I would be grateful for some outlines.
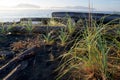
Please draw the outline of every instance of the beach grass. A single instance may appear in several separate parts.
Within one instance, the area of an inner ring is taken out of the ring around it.
[[[68,20],[66,26],[57,32],[53,34],[53,32],[48,30],[47,29],[46,33],[41,34],[42,36],[41,40],[39,34],[37,34],[38,36],[39,37],[34,39],[26,37],[28,39],[24,41],[20,40],[11,44],[11,47],[13,51],[19,51],[17,52],[23,51],[20,49],[27,48],[28,48],[34,45],[38,45],[42,44],[41,42],[42,39],[44,44],[44,45],[48,45],[53,48],[52,46],[56,46],[58,48],[65,48],[64,51],[61,52],[57,58],[53,57],[52,53],[50,53],[51,59],[51,61],[59,60],[59,64],[57,68],[54,70],[59,74],[56,76],[56,80],[82,80],[80,79],[85,80],[112,80],[119,79],[119,75],[120,65],[119,67],[120,61],[120,23],[116,24],[112,24],[116,19],[104,24],[103,22],[104,18],[101,19],[99,24],[97,21],[92,19],[91,19],[90,23],[89,21],[80,19],[77,23],[73,22],[71,18],[68,18]],[[27,25],[21,25],[24,26],[26,30],[29,34],[34,35],[32,33],[34,26],[33,28],[32,23],[31,21],[26,24]],[[6,30],[3,24],[0,29],[1,34],[6,34],[6,32],[8,33],[11,28],[11,26]],[[59,24],[55,23],[54,24],[55,27],[57,25],[60,26]],[[76,31],[77,29],[77,33]]]
[[[109,35],[107,32],[109,31],[109,23],[113,22],[112,21],[105,24],[102,23],[98,24],[94,21],[90,24],[92,25],[89,27],[89,23],[85,25],[84,24],[85,29],[82,35],[84,36],[78,40],[77,38],[77,42],[74,43],[72,48],[67,52],[59,56],[63,59],[62,60],[60,65],[56,70],[60,71],[59,72],[58,76],[56,80],[68,79],[69,80],[77,80],[84,79],[82,80],[96,79],[100,79],[105,80],[109,79],[111,80],[116,76],[112,77],[109,75],[114,75],[114,73],[115,68],[117,73],[117,71],[116,67],[113,67],[115,64],[117,67],[116,63],[111,63],[112,60],[110,60],[112,52],[111,52],[113,48],[117,48],[115,50],[115,54],[119,55],[119,45],[120,41],[116,41],[116,37],[112,37],[112,39],[110,40],[107,39],[105,35]],[[118,55],[116,58],[114,57],[115,60],[118,60]],[[119,32],[119,31],[115,33],[118,34]],[[112,36],[114,36],[115,35],[110,35]],[[97,78],[96,76],[97,74]],[[118,47],[115,47],[116,46]]]

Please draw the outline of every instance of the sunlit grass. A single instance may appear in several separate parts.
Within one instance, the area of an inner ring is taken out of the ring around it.
[[[48,45],[52,45],[54,42],[54,40],[51,33],[45,33],[47,34],[43,34],[43,38],[45,43]]]
[[[67,30],[69,34],[72,34],[75,30],[75,23],[72,18],[68,18],[67,23]]]
[[[61,45],[64,46],[65,46],[66,42],[67,44],[68,36],[69,36],[65,31],[64,29],[61,29],[60,33],[59,38],[61,42]]]
[[[110,66],[111,61],[107,60],[111,57],[108,55],[113,54],[110,52],[112,48],[111,46],[113,46],[114,47],[112,43],[110,44],[109,45],[109,40],[106,39],[105,34],[107,35],[109,33],[107,33],[110,29],[108,27],[110,22],[106,24],[100,23],[101,24],[97,24],[94,20],[93,23],[92,23],[90,28],[89,25],[89,24],[84,25],[85,27],[84,34],[83,32],[83,37],[78,40],[74,45],[68,52],[61,55],[62,59],[62,63],[61,64],[57,69],[59,72],[57,80],[66,79],[71,80],[77,80],[84,79],[82,80],[96,79],[96,78],[99,79],[105,80],[112,76],[110,76],[108,75],[113,74],[115,67],[113,68],[109,68]],[[114,39],[112,39],[116,44],[117,48],[115,52],[117,54],[118,54],[119,48],[119,41],[116,41],[115,36]],[[115,63],[111,64],[113,65],[113,66],[117,64]],[[110,70],[110,71],[107,70],[111,69]],[[97,75],[97,77],[94,76]],[[116,60],[118,59],[117,57]],[[113,36],[112,34],[111,36]]]
[[[58,21],[57,21],[53,18],[51,18],[48,22],[48,26],[65,26],[65,25]]]
[[[105,24],[103,24],[104,17],[98,25],[97,21],[91,19],[92,21],[91,25],[89,25],[88,21],[84,22],[83,21],[85,20],[80,20],[77,22],[79,29],[83,28],[83,31],[78,33],[82,33],[78,35],[75,31],[77,29],[77,25],[73,22],[71,18],[68,18],[67,24],[66,27],[65,27],[58,32],[58,34],[54,33],[54,35],[53,35],[51,30],[51,32],[47,31],[45,35],[43,32],[42,37],[42,39],[46,46],[47,45],[54,45],[53,43],[61,41],[60,42],[61,47],[68,47],[68,43],[69,43],[73,46],[66,50],[65,49],[64,53],[59,56],[61,60],[59,67],[55,70],[58,71],[58,75],[56,80],[62,80],[66,79],[71,80],[81,80],[79,79],[86,80],[94,79],[99,80],[105,80],[110,79],[110,80],[114,79],[117,74],[115,73],[119,73],[120,67],[119,65],[120,63],[120,24],[110,24],[116,20],[113,20]],[[27,41],[19,41],[12,44],[11,47],[13,51],[17,51],[21,49],[30,47],[33,45],[35,45],[40,44],[39,39],[33,40],[35,39],[31,40],[28,39]],[[26,31],[30,34],[32,33],[33,29],[32,21],[28,21],[28,23],[26,24],[19,24],[24,27],[25,27]],[[11,27],[9,26],[10,27],[6,30],[4,26],[2,25],[0,29],[1,34],[6,34],[7,31],[8,33]],[[50,26],[60,26],[58,23],[53,20],[49,20],[52,22],[48,22]],[[51,61],[55,61],[54,56],[53,57],[51,53],[49,56],[51,56]],[[72,37],[73,33],[76,34],[76,35]],[[14,24],[11,26],[15,26],[18,24]],[[58,48],[58,44],[54,44],[57,46]],[[56,37],[57,34],[57,38],[54,38],[54,36]],[[69,42],[74,41],[71,43]],[[81,27],[81,28],[79,27],[80,25]]]

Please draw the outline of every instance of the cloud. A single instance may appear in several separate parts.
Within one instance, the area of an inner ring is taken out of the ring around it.
[[[68,6],[64,8],[76,9],[89,9],[88,7],[80,6]],[[90,9],[95,9],[96,8],[92,8]]]
[[[31,4],[21,3],[23,4],[19,4],[13,8],[40,8],[40,6],[32,4]]]
[[[56,8],[67,9],[77,9],[75,10],[79,9],[88,10],[89,8],[88,7],[80,6],[67,6],[63,7],[52,7],[50,8],[54,8],[58,9]],[[93,10],[97,10],[95,8],[91,8]]]

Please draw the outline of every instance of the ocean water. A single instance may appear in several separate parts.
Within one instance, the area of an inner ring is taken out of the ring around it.
[[[23,9],[19,10],[0,10],[0,22],[16,22],[20,20],[20,18],[35,18],[35,17],[40,18],[44,18],[48,17],[46,18],[52,17],[52,14],[51,16],[52,12],[62,12],[60,11],[69,12],[67,11],[72,12],[80,12],[84,11],[82,12],[86,11],[85,12],[89,10],[79,9],[70,9],[66,8],[68,9],[64,8],[66,9],[27,9],[23,10],[25,9],[21,10]]]
[[[30,18],[35,17],[33,18],[38,17],[51,17],[51,12],[52,14],[53,10],[0,10],[0,22],[8,22],[19,21],[21,17],[22,18],[29,18],[32,17]]]
[[[75,12],[88,12],[88,10],[74,9],[58,9],[60,10],[56,9],[38,9],[40,10],[36,9],[28,9],[24,10],[0,10],[0,22],[16,22],[20,20],[20,18],[48,18],[53,16],[51,15],[53,11],[54,12],[58,12],[65,11],[63,12],[68,11],[72,12],[70,11]]]
[[[15,20],[15,22],[20,20],[20,18],[44,18],[42,17],[47,18],[52,17],[51,13],[52,15],[52,12],[66,11],[70,11],[79,12],[82,10],[62,10],[64,9],[59,10],[51,9],[53,10],[49,9],[41,9],[37,10],[35,9],[31,10],[33,9],[29,9],[27,10],[0,10],[0,22],[14,22]]]

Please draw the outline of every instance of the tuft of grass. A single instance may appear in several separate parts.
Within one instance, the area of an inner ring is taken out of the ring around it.
[[[48,26],[66,26],[64,24],[60,23],[61,22],[54,20],[56,19],[52,18],[48,21]]]
[[[110,22],[106,24],[101,23],[99,24],[96,23],[96,21],[93,21],[91,25],[91,27],[89,27],[89,24],[84,25],[85,27],[85,29],[82,38],[76,41],[69,51],[61,55],[60,56],[62,60],[60,66],[55,70],[59,71],[59,73],[56,80],[68,79],[69,80],[77,80],[84,79],[82,80],[96,79],[100,79],[105,80],[109,78],[110,77],[109,74],[111,74],[113,75],[114,70],[117,69],[118,71],[118,68],[114,67],[113,68],[114,64],[113,64],[111,69],[110,65],[111,61],[107,60],[111,57],[109,56],[111,53],[111,46],[113,46],[113,44],[109,44],[109,39],[108,41],[104,35],[109,31],[109,24]],[[116,51],[115,49],[115,53],[118,54],[119,49],[118,47]],[[116,41],[115,41],[117,45],[120,42]],[[118,58],[117,56],[115,60],[118,60]],[[109,70],[111,71],[108,71]]]
[[[8,34],[13,26],[12,25],[4,26],[4,24],[2,24],[0,28],[0,33],[4,35]]]
[[[83,27],[84,25],[84,20],[83,19],[79,19],[76,24],[75,26],[79,27]]]
[[[67,30],[69,34],[72,34],[75,30],[75,22],[70,18],[68,18],[67,25]]]
[[[32,24],[32,20],[29,20],[25,25],[24,23],[26,31],[30,34],[32,34],[33,30],[33,28],[34,28]]]
[[[66,43],[68,39],[68,35],[65,31],[64,29],[61,29],[60,33],[59,38],[61,42],[61,45],[64,46],[65,46]]]
[[[6,34],[6,30],[3,24],[2,24],[0,28],[0,33],[2,34]]]
[[[47,33],[45,36],[43,33],[44,42],[48,45],[52,45],[54,42],[54,40],[51,34],[52,33]]]

